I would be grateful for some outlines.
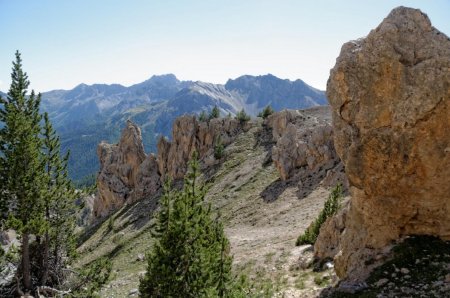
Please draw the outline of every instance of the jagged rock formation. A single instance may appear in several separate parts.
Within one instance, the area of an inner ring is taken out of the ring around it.
[[[214,147],[220,143],[224,146],[231,144],[239,134],[251,128],[253,123],[240,123],[237,119],[227,118],[218,118],[207,121],[200,121],[194,116],[183,116],[176,119],[173,125],[172,136],[172,142],[161,136],[157,146],[158,150],[156,158],[152,153],[145,157],[140,130],[136,125],[129,121],[122,133],[122,137],[117,145],[102,143],[98,146],[98,151],[101,167],[98,177],[98,196],[94,204],[94,217],[103,216],[127,203],[131,203],[144,198],[149,198],[157,194],[166,179],[180,180],[184,177],[190,160],[194,151],[198,152],[202,167],[209,167],[221,162],[214,157]],[[283,180],[288,179],[296,174],[299,168],[303,168],[303,176],[311,176],[311,173],[317,174],[329,186],[343,180],[342,165],[335,152],[332,140],[331,116],[329,107],[319,107],[306,110],[287,110],[271,115],[265,122],[265,127],[272,130],[273,139],[272,158]]]
[[[418,234],[434,235],[446,240],[450,240],[450,135],[448,131],[450,124],[450,39],[432,26],[428,17],[419,10],[401,7],[393,10],[383,22],[365,38],[344,44],[335,66],[331,72],[327,88],[327,95],[333,110],[333,123],[335,147],[344,164],[350,185],[352,197],[348,212],[345,218],[345,228],[340,238],[335,263],[336,272],[341,278],[364,279],[368,273],[394,241],[407,235]],[[336,224],[335,220],[328,223]]]
[[[149,154],[142,163],[138,167],[136,176],[134,194],[133,192],[132,200],[133,202],[139,200],[143,198],[148,198],[153,196],[160,188],[161,184],[160,175],[158,169],[158,164],[156,158],[154,154]]]
[[[186,173],[188,161],[190,160],[194,151],[198,151],[199,159],[204,161],[207,165],[211,165],[215,163],[214,154],[214,146],[220,142],[225,146],[231,143],[234,139],[246,126],[241,124],[238,120],[229,118],[218,118],[203,122],[197,120],[195,116],[183,116],[176,119],[173,125],[172,136],[172,143],[165,138],[161,138],[158,143],[158,163],[162,181],[167,177],[174,179],[182,179]]]
[[[272,149],[272,159],[283,180],[287,180],[294,174],[296,169],[306,166],[310,170],[314,170],[321,167],[327,170],[332,168],[340,162],[335,151],[333,143],[331,121],[331,115],[328,107],[321,107],[309,109],[305,111],[295,110],[285,110],[281,112],[272,114],[266,119],[265,124],[272,129],[273,141],[276,143]]]
[[[166,178],[170,177],[175,180],[183,178],[186,172],[188,162],[191,158],[194,151],[198,152],[200,161],[207,166],[212,165],[218,162],[214,157],[214,147],[219,141],[225,146],[231,143],[237,134],[248,128],[246,124],[241,124],[238,120],[229,118],[211,119],[210,121],[200,122],[193,116],[183,116],[176,119],[173,126],[172,142],[160,137],[158,144],[158,159],[153,154],[145,155],[140,128],[128,120],[118,144],[112,145],[104,142],[100,143],[97,150],[101,165],[100,171],[97,179],[98,195],[94,203],[94,217],[104,216],[121,207],[126,203],[131,203],[144,198],[150,198],[157,194]]]
[[[100,160],[101,168],[97,178],[98,197],[94,203],[94,216],[103,216],[107,214],[111,211],[121,207],[125,202],[129,202],[135,200],[133,192],[139,182],[143,181],[143,176],[139,170],[141,165],[146,158],[142,142],[141,129],[130,121],[128,121],[123,131],[119,143],[113,145],[103,142],[98,145],[97,152]]]

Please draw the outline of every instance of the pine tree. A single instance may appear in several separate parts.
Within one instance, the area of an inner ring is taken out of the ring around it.
[[[200,122],[204,122],[208,120],[208,119],[207,115],[205,111],[202,111],[199,116],[199,118],[198,118]]]
[[[216,243],[220,246],[217,263],[218,263],[216,275],[217,291],[218,297],[231,297],[231,292],[236,289],[233,289],[233,278],[231,273],[232,265],[232,258],[229,257],[230,250],[230,246],[229,242],[224,233],[223,225],[220,220],[220,213],[216,219],[215,226]]]
[[[3,174],[4,172],[5,163],[5,159],[1,158],[1,154],[0,157],[0,231],[2,231],[3,230],[5,221],[8,213],[8,209],[6,197],[6,180]],[[6,98],[2,98],[0,95],[0,119],[3,119],[4,115],[4,103],[6,103]],[[2,133],[1,132],[1,125],[0,127],[0,152],[3,152],[4,142],[4,137]],[[0,249],[0,255],[1,253],[1,247]]]
[[[40,262],[41,266],[39,274],[41,285],[45,285],[58,286],[62,278],[62,270],[70,259],[68,257],[74,253],[75,240],[73,234],[75,226],[75,199],[76,193],[68,177],[67,167],[69,156],[69,151],[62,159],[60,155],[60,141],[50,121],[47,112],[44,115],[43,140],[43,149],[45,165],[46,190],[43,201],[44,205],[45,219],[47,223],[43,241],[41,244],[42,254]],[[53,280],[48,280],[50,267],[53,269]]]
[[[220,111],[218,107],[216,106],[214,106],[214,107],[211,111],[209,115],[209,119],[219,118],[220,116]]]
[[[156,241],[155,245],[147,256],[148,265],[147,272],[140,284],[140,292],[142,297],[231,297],[233,282],[231,274],[231,266],[232,258],[229,253],[229,244],[223,231],[223,227],[219,219],[213,220],[211,216],[211,207],[203,201],[205,192],[196,185],[196,180],[199,174],[199,166],[195,155],[190,164],[190,168],[185,178],[183,190],[179,192],[172,191],[166,185],[157,219],[156,230],[154,234]]]
[[[235,119],[239,120],[241,124],[242,124],[250,120],[250,116],[246,113],[244,109],[243,109],[237,113],[235,117]]]
[[[27,75],[22,69],[22,62],[20,53],[16,51],[16,59],[13,63],[11,86],[6,99],[0,98],[0,179],[1,183],[0,196],[1,209],[6,210],[9,216],[5,221],[0,218],[0,222],[4,222],[4,227],[13,229],[20,235],[20,264],[17,275],[22,282],[23,289],[30,294],[36,287],[46,285],[57,286],[64,282],[62,270],[66,265],[73,250],[73,240],[75,217],[75,192],[68,177],[67,171],[68,153],[64,158],[60,158],[60,142],[49,120],[48,115],[44,114],[44,127],[41,127],[42,117],[39,110],[40,102],[40,94],[36,96],[33,90],[28,96],[27,91],[29,84]]]
[[[265,119],[269,116],[274,113],[274,111],[270,105],[266,106],[258,115],[258,117],[263,117],[261,118]]]
[[[216,159],[220,159],[223,157],[225,149],[225,147],[222,142],[221,136],[219,135],[216,139],[214,147],[214,158]]]
[[[22,60],[19,52],[17,50],[11,76],[12,82],[6,99],[2,101],[4,108],[0,114],[0,121],[4,125],[0,131],[2,141],[1,148],[1,156],[2,162],[1,174],[4,185],[2,200],[9,208],[8,225],[16,230],[22,238],[21,249],[21,271],[25,290],[31,290],[30,246],[29,245],[30,235],[41,235],[45,225],[42,211],[43,168],[41,151],[40,126],[41,116],[39,112],[40,94],[36,96],[33,90],[28,97],[27,92],[29,84],[27,75],[22,69]]]

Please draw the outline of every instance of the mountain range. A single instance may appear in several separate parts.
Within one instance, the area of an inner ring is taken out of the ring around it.
[[[299,80],[292,81],[269,74],[260,76],[245,75],[228,81],[224,84],[215,84],[198,81],[180,81],[172,74],[153,76],[146,81],[128,87],[118,84],[95,84],[91,85],[81,84],[70,90],[54,90],[42,93],[42,110],[48,112],[55,127],[60,136],[63,151],[71,150],[69,169],[71,178],[77,180],[94,173],[98,170],[98,162],[96,154],[96,147],[100,141],[117,142],[121,129],[129,119],[141,126],[146,152],[155,152],[157,139],[161,135],[169,136],[174,118],[186,114],[198,114],[202,111],[208,112],[215,106],[219,107],[222,116],[234,115],[242,109],[254,116],[269,104],[276,112],[283,109],[299,109],[328,104],[324,92],[316,89]]]

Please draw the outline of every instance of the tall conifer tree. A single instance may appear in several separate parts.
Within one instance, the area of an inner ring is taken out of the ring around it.
[[[22,69],[22,62],[20,53],[16,51],[16,58],[14,62],[11,76],[12,82],[6,98],[0,98],[0,229],[5,228],[12,228],[19,234],[21,243],[20,248],[20,262],[17,275],[23,283],[17,286],[30,293],[35,291],[36,287],[49,285],[57,288],[63,281],[62,269],[67,265],[72,249],[75,212],[75,192],[68,177],[67,170],[68,154],[64,158],[60,158],[60,142],[49,120],[48,115],[44,116],[44,127],[41,126],[43,118],[39,111],[40,101],[40,94],[36,95],[33,90],[28,96],[27,91],[30,84],[27,75]],[[7,211],[8,217],[4,217],[3,211]]]
[[[46,223],[44,237],[41,244],[41,258],[38,263],[41,265],[40,272],[40,280],[42,285],[48,285],[57,286],[64,267],[68,255],[72,254],[74,245],[73,231],[75,224],[75,191],[68,178],[67,167],[69,151],[62,159],[60,153],[60,141],[50,121],[47,113],[44,114],[43,139],[43,150],[45,166],[45,181],[46,189],[43,200]],[[49,281],[49,274],[50,266],[53,271],[53,279]]]
[[[165,193],[162,198],[160,210],[157,216],[156,232],[154,235],[157,241],[147,257],[148,263],[147,273],[141,281],[140,286],[141,297],[238,297],[233,288],[233,280],[231,274],[231,266],[232,258],[229,253],[229,244],[223,231],[223,227],[219,219],[213,220],[211,208],[204,200],[205,192],[195,185],[199,174],[199,167],[195,154],[185,178],[183,190],[179,192],[172,191],[166,186]]]
[[[42,117],[39,112],[40,94],[36,96],[33,90],[29,96],[27,93],[29,83],[27,75],[22,69],[22,62],[20,53],[16,51],[16,59],[13,63],[13,67],[11,76],[12,82],[6,99],[2,100],[4,109],[0,114],[0,120],[4,125],[0,131],[2,142],[2,165],[1,174],[4,184],[4,189],[2,195],[2,201],[10,207],[8,222],[10,226],[16,230],[22,238],[21,249],[21,269],[23,280],[23,285],[26,290],[30,290],[32,286],[31,282],[30,263],[29,237],[33,234],[37,235],[41,234],[45,223],[43,219],[42,205],[43,171],[43,162],[41,156],[40,122]]]

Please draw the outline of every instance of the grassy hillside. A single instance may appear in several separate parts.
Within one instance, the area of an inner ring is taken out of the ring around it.
[[[299,190],[300,182],[295,179],[285,182],[281,181],[270,159],[271,138],[270,133],[263,128],[262,123],[259,119],[249,131],[240,135],[235,142],[226,148],[224,162],[214,168],[204,169],[202,179],[207,188],[206,199],[222,214],[227,234],[231,242],[235,271],[247,274],[263,297],[281,296],[290,297],[307,297],[313,295],[320,288],[326,286],[331,279],[329,271],[318,273],[313,272],[309,269],[303,270],[298,259],[307,259],[312,253],[304,247],[295,247],[296,238],[318,214],[330,191],[320,185],[319,180],[314,183],[307,183]],[[101,256],[107,256],[113,261],[113,274],[111,280],[101,291],[101,297],[125,297],[138,286],[139,275],[145,271],[146,263],[140,260],[152,244],[150,230],[152,225],[151,214],[155,207],[155,202],[141,201],[134,205],[124,207],[96,228],[80,247],[81,257],[77,266],[81,266]]]

